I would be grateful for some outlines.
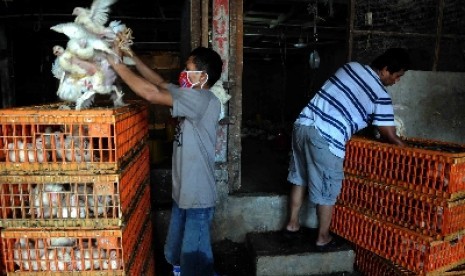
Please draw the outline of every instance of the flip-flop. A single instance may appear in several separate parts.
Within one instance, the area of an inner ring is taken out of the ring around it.
[[[328,244],[320,245],[316,245],[316,250],[320,252],[331,252],[336,250],[339,249],[340,246],[334,237],[333,238],[330,242],[326,243]]]

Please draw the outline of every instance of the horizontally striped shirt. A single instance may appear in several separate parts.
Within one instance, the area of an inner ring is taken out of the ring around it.
[[[341,67],[333,76],[328,79],[299,115],[295,123],[303,125],[315,126],[319,132],[328,142],[330,151],[337,156],[343,158],[345,155],[345,147],[346,143],[351,137],[355,133],[371,124],[379,126],[395,126],[392,101],[384,86],[381,82],[379,77],[368,65],[364,65],[354,62],[350,62]]]

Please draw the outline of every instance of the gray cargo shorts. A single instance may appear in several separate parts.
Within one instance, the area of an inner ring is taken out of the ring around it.
[[[295,185],[304,186],[308,186],[309,200],[315,204],[324,205],[334,205],[338,196],[340,193],[344,176],[343,167],[343,158],[338,157],[331,153],[328,144],[315,127],[295,124],[292,136],[292,154],[289,167],[289,171],[287,180]]]

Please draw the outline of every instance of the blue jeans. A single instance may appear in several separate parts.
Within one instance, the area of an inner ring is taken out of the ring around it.
[[[177,204],[173,201],[172,213],[164,250],[167,262],[173,265],[181,265],[181,276],[205,276],[214,275],[214,266],[213,255],[211,245],[210,228],[214,212],[214,208],[201,208],[183,209],[179,208]]]

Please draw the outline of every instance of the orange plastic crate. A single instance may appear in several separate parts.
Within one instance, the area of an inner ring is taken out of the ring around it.
[[[3,248],[5,255],[5,264],[8,275],[50,275],[51,271],[55,275],[69,275],[71,271],[80,275],[137,275],[126,272],[130,269],[135,254],[147,254],[147,250],[139,245],[141,237],[152,237],[151,222],[147,215],[141,229],[137,230],[129,226],[123,229],[105,230],[78,230],[46,231],[34,230],[26,231],[15,229],[2,230]]]
[[[458,234],[465,231],[465,199],[450,201],[442,198],[438,198],[423,194],[400,187],[384,184],[368,179],[346,174],[343,183],[341,193],[338,198],[338,204],[352,207],[361,213],[369,215],[379,220],[390,222],[432,237],[438,240],[447,239],[452,239]]]
[[[391,185],[401,186],[415,191],[449,199],[456,199],[465,196],[465,146],[462,145],[430,140],[414,139],[406,139],[407,147],[401,147],[368,139],[363,137],[354,137],[347,143],[346,150],[346,157],[344,163],[344,170],[348,173],[369,178],[381,182]]]
[[[150,276],[155,276],[156,274],[155,260],[155,256],[153,255],[153,249],[151,249],[151,252],[152,254],[147,256],[146,265],[145,263],[143,271],[141,275]]]
[[[414,276],[418,274],[412,272],[405,269],[400,266],[394,264],[388,260],[381,257],[377,255],[370,251],[366,250],[359,246],[355,246],[355,251],[356,255],[355,260],[355,266],[359,272],[366,276]]]
[[[126,241],[127,246],[124,247],[123,256],[124,258],[129,260],[134,253],[134,245],[138,244],[140,239],[146,234],[142,235],[140,234],[145,232],[145,228],[149,227],[152,223],[151,218],[150,186],[146,185],[139,198],[138,199],[138,203],[134,210],[129,219],[123,226],[133,232],[133,234],[127,236]]]
[[[153,257],[152,247],[153,241],[152,234],[153,236],[153,226],[149,222],[140,240],[136,250],[132,254],[132,258],[129,265],[129,271],[128,275],[142,275],[146,276],[150,275],[143,272],[145,268],[147,257]]]
[[[355,246],[356,257],[355,260],[355,266],[360,273],[365,276],[415,276],[420,274],[418,274],[410,271],[400,266],[393,263],[392,262],[358,246]],[[465,265],[460,265],[449,270],[445,271],[432,272],[424,274],[430,276],[452,276],[465,275]]]
[[[52,228],[67,227],[80,227],[101,228],[121,226],[128,215],[137,193],[148,180],[150,176],[149,150],[146,145],[141,151],[136,154],[128,165],[119,174],[51,175],[0,175],[0,227],[32,228],[37,227],[48,227]]]
[[[7,109],[0,109],[0,149],[0,174],[48,174],[53,171],[63,174],[68,173],[111,173],[117,172],[138,148],[144,143],[148,136],[148,109],[146,103],[136,101],[126,106],[117,108],[101,107],[78,111],[74,110],[59,110],[60,103],[55,104]]]
[[[4,257],[3,250],[0,250],[0,275],[6,275],[6,270],[4,266]],[[2,244],[2,240],[0,238],[0,248],[3,248]],[[0,230],[1,232],[1,228]]]
[[[393,224],[379,221],[357,212],[350,208],[336,205],[331,226],[332,231],[359,246],[393,262],[393,263],[413,272],[422,275],[434,274],[446,271],[465,262],[465,238],[458,236],[455,240],[447,241],[435,241],[431,238]]]

